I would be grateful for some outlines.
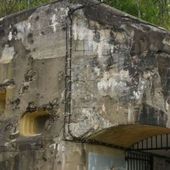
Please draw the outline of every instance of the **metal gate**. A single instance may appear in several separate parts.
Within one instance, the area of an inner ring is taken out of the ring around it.
[[[126,162],[127,170],[153,170],[153,158],[150,154],[141,152],[131,151],[127,151],[126,154]]]

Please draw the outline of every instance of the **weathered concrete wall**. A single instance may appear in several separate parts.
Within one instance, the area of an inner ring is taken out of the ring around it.
[[[76,136],[80,136],[90,131],[96,131],[104,128],[121,124],[141,123],[169,127],[169,88],[169,42],[170,36],[168,32],[123,14],[104,5],[100,5],[96,2],[91,1],[87,4],[83,1],[79,1],[79,5],[74,4],[70,4],[66,1],[63,1],[49,5],[31,11],[5,18],[1,20],[1,42],[0,76],[2,99],[2,117],[15,119],[16,125],[21,115],[27,112],[46,109],[50,115],[57,115],[61,123],[64,111],[64,102],[65,60],[66,52],[69,51],[72,58],[71,73],[72,92],[71,101],[72,105],[71,112],[71,116],[70,129]],[[76,9],[72,13],[68,13],[68,8]],[[70,16],[73,22],[68,21]],[[99,11],[104,11],[103,16]],[[69,32],[66,38],[66,30]],[[3,97],[5,90],[5,98]],[[68,47],[65,46],[68,42]]]
[[[67,2],[63,2],[44,6],[37,9],[6,17],[1,19],[0,24],[0,112],[0,169],[5,170],[26,170],[41,169],[46,170],[54,168],[53,157],[56,157],[55,149],[50,145],[58,141],[58,136],[62,137],[64,114],[64,86],[65,50],[66,43],[65,30],[65,17],[67,14]],[[41,135],[35,136],[40,131],[36,129],[36,123],[39,129],[42,126]],[[43,113],[46,112],[48,116],[43,119]],[[26,116],[31,114],[36,112],[36,116]],[[22,127],[20,120],[22,117],[27,118],[22,121]],[[21,132],[29,136],[27,137],[20,135]],[[31,128],[33,124],[34,129]]]
[[[65,143],[61,143],[59,147],[60,148],[61,147],[62,149],[63,157],[62,159],[63,165],[62,165],[64,170],[73,170],[77,169],[86,170],[104,170],[108,169],[121,170],[125,170],[125,165],[126,167],[125,160],[125,156],[124,151],[113,149],[111,149],[107,147],[91,145],[83,144],[79,144],[67,142]],[[105,157],[105,161],[103,158]],[[109,161],[110,158],[110,163]]]
[[[65,0],[54,3],[32,10],[6,17],[0,20],[0,126],[0,147],[4,152],[0,153],[0,169],[40,169],[45,170],[54,168],[59,170],[74,169],[87,169],[88,165],[87,160],[87,153],[93,152],[93,148],[81,146],[74,144],[62,144],[63,130],[67,138],[87,136],[97,131],[105,128],[122,124],[133,124],[138,123],[166,127],[170,127],[170,109],[169,105],[170,97],[170,36],[169,32],[138,20],[134,18],[103,5],[99,5],[98,2],[80,0],[76,3],[72,4]],[[100,148],[94,147],[94,153],[100,155],[117,153],[114,151],[103,150],[99,153],[96,151]],[[69,85],[68,97],[65,92],[65,87]],[[72,59],[70,64],[66,65],[67,57]],[[65,106],[70,107],[71,112],[67,113]],[[71,78],[65,75],[71,70]],[[29,135],[26,138],[23,134]],[[120,155],[124,155],[121,151]],[[75,152],[71,149],[74,148]]]
[[[63,125],[64,99],[64,81],[65,53],[66,40],[65,35],[65,17],[67,14],[67,2],[62,2],[45,6],[32,11],[28,11],[1,19],[0,24],[0,78],[0,90],[5,92],[1,94],[2,98],[1,106],[2,104],[1,119],[5,121],[0,124],[2,137],[8,139],[8,133],[18,133],[19,127],[19,121],[22,115],[39,110],[44,110],[49,114],[51,123],[47,124],[48,133],[49,135],[58,136]],[[10,126],[12,129],[7,129],[6,126]],[[56,124],[52,123],[54,118]]]
[[[73,119],[70,126],[73,133],[79,136],[89,134],[97,130],[111,126],[115,126],[121,124],[130,124],[139,123],[151,125],[156,125],[164,127],[169,127],[169,116],[170,112],[169,105],[169,84],[170,80],[169,76],[170,72],[170,50],[170,34],[164,30],[138,20],[129,17],[129,16],[121,14],[103,5],[94,5],[92,6],[84,7],[84,8],[76,11],[73,15],[73,20],[72,29],[73,33],[72,74],[72,111]]]
[[[99,165],[95,164],[91,159],[95,159],[99,162],[98,157],[103,156],[111,158],[111,162],[109,165],[105,164],[106,168],[101,170],[105,170],[108,168],[114,168],[114,170],[125,170],[125,156],[123,151],[114,149],[107,148],[107,147],[91,145],[74,143],[70,142],[62,142],[59,144],[50,145],[44,150],[45,149],[35,150],[27,150],[23,151],[22,149],[19,153],[6,153],[2,154],[0,159],[4,161],[0,161],[0,168],[3,170],[8,170],[6,169],[13,170],[48,170],[99,170]],[[100,159],[101,166],[103,164],[101,160]]]

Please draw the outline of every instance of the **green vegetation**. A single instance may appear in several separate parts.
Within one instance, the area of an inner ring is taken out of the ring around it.
[[[166,28],[169,29],[170,29],[170,0],[106,0],[105,2],[110,5],[116,8],[126,12],[130,14],[135,16],[152,23]]]
[[[152,23],[166,28],[170,30],[170,0],[104,0],[104,3],[110,4],[109,5],[135,16]],[[19,11],[26,9],[32,8],[49,2],[54,0],[0,0],[0,17]]]
[[[49,2],[53,0],[0,0],[0,17],[2,17],[6,15],[10,15],[9,14],[24,10],[24,9],[28,9],[44,4]]]

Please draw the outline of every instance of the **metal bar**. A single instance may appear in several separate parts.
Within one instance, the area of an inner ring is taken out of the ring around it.
[[[153,161],[153,156],[154,156],[166,159],[166,160],[170,160],[170,158],[164,157],[163,155],[163,157],[159,155],[148,153],[136,151],[127,151],[126,161],[127,163],[127,170],[153,170],[154,166]]]
[[[170,146],[168,147],[164,146],[166,147],[159,147],[155,148],[157,147],[151,148],[147,148],[141,149],[143,148],[139,149],[130,149],[128,150],[135,151],[145,151],[158,150],[170,150]]]
[[[168,142],[167,146],[169,146],[169,135],[167,134],[168,141],[167,144]]]
[[[141,162],[142,170],[145,170],[144,160],[142,161]],[[142,155],[142,159],[144,159],[143,154]]]
[[[137,153],[134,154],[135,158],[135,170],[137,170],[137,166],[138,168],[137,164],[138,158],[137,160],[138,156]]]
[[[144,150],[142,151],[147,150],[163,150],[161,149],[169,150],[170,148],[169,139],[169,137],[170,139],[169,134],[163,134],[165,135],[160,134],[162,135],[153,136],[147,139],[143,140],[142,140],[134,145],[134,146],[131,147],[131,150],[138,151],[138,150],[140,151]]]
[[[141,141],[142,143],[142,150],[143,148],[143,140]]]
[[[153,156],[150,155],[150,170],[153,170]]]
[[[135,170],[135,162],[136,160],[134,158],[134,154],[132,152],[132,157],[131,161],[132,165],[132,170]]]
[[[161,147],[163,147],[163,143],[162,134],[161,135]]]
[[[130,158],[129,162],[130,160],[130,170],[133,170],[132,159]],[[131,156],[131,154],[128,155]]]
[[[137,160],[137,170],[140,170],[140,160]],[[140,158],[140,155],[137,156]]]
[[[151,149],[153,146],[153,138],[151,136]]]
[[[137,143],[137,149],[139,149],[139,143]]]
[[[138,157],[139,157],[138,164],[138,170],[142,170],[141,167],[141,163],[140,158],[141,160],[141,154],[139,154]]]
[[[130,167],[129,163],[129,159],[127,159],[127,170],[130,170],[130,168],[129,165]]]
[[[166,147],[168,147],[168,134],[166,134]]]

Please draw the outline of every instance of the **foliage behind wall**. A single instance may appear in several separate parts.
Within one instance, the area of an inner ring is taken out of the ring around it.
[[[170,29],[170,0],[106,0],[105,2],[110,5],[116,8],[126,12],[130,14],[135,16],[152,23],[166,28],[169,29]]]
[[[0,17],[2,17],[6,15],[10,15],[9,14],[24,10],[24,9],[28,9],[44,4],[49,2],[53,0],[0,0]]]
[[[142,19],[157,25],[170,29],[170,0],[104,0],[104,3],[109,4],[109,5],[126,12],[130,14],[138,17]],[[35,7],[49,2],[54,1],[55,0],[0,0],[0,17],[16,12]]]

